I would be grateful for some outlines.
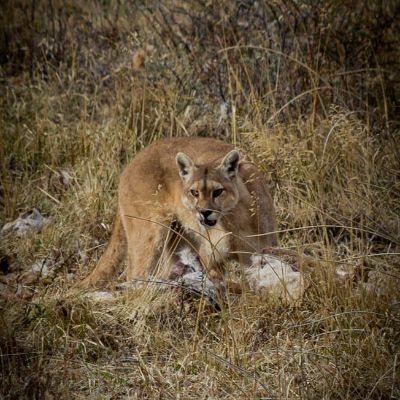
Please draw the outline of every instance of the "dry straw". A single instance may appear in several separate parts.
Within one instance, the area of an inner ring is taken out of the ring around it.
[[[400,201],[398,113],[395,102],[399,95],[398,10],[397,1],[335,2],[278,1],[268,2],[125,2],[25,1],[2,4],[0,54],[0,218],[2,225],[35,208],[51,218],[40,232],[30,231],[18,238],[11,232],[1,234],[0,317],[0,398],[53,398],[310,399],[400,399],[399,228]],[[216,136],[240,146],[267,176],[273,189],[282,246],[320,259],[325,268],[317,268],[308,279],[308,288],[301,302],[289,306],[278,298],[262,298],[250,293],[232,299],[218,314],[209,309],[203,298],[189,302],[179,291],[166,291],[152,284],[119,295],[106,302],[96,302],[81,294],[70,294],[72,283],[94,267],[109,236],[115,208],[116,188],[120,172],[137,151],[157,138],[190,135]],[[336,280],[336,268],[345,265],[359,272],[355,283]],[[44,259],[52,272],[46,279],[30,271],[32,264]]]

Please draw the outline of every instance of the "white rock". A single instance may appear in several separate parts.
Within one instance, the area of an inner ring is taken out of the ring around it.
[[[60,170],[59,171],[55,171],[55,175],[61,182],[64,186],[68,186],[71,182],[73,178],[72,177],[67,170]]]
[[[35,262],[35,263],[31,265],[31,270],[36,274],[40,275],[44,278],[49,276],[51,273],[48,260],[44,259],[42,259]]]
[[[1,232],[14,231],[18,237],[24,235],[28,230],[32,230],[39,231],[43,226],[49,222],[49,218],[40,213],[40,211],[35,208],[31,211],[23,213],[15,220],[11,222],[7,223],[2,227]]]
[[[245,271],[245,276],[251,290],[257,293],[273,294],[283,298],[286,300],[291,301],[300,299],[304,291],[304,281],[301,273],[297,271],[289,264],[274,256],[266,254],[254,254],[251,258],[252,262],[252,266]]]
[[[91,300],[98,301],[109,301],[114,299],[114,295],[110,292],[106,291],[95,291],[97,292],[92,292],[87,294],[87,298],[88,296]]]

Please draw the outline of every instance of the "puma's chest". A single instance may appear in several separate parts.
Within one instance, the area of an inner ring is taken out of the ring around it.
[[[231,251],[231,243],[232,233],[225,230],[216,228],[217,229],[205,230],[202,234],[201,253],[201,257],[213,263],[219,263],[224,261],[228,258]]]

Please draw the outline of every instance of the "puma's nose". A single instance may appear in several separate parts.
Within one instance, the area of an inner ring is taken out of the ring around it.
[[[209,215],[210,217],[213,212],[212,210],[211,210],[201,210],[200,213],[205,220],[208,219]]]
[[[216,225],[217,221],[216,215],[215,214],[213,210],[203,209],[204,210],[199,210],[199,220],[202,225],[208,227],[212,227]]]

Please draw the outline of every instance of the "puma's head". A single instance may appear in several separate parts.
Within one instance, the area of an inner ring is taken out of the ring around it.
[[[179,173],[183,183],[183,188],[182,201],[183,205],[194,213],[199,223],[206,228],[212,228],[217,224],[221,216],[235,207],[239,200],[239,192],[237,186],[237,176],[239,167],[240,155],[239,150],[231,150],[223,159],[219,165],[211,164],[196,165],[189,156],[181,152],[176,155],[176,161]]]

